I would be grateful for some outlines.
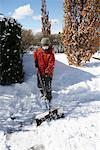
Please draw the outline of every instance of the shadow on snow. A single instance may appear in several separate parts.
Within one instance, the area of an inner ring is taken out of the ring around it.
[[[62,63],[58,61],[57,60],[55,65],[54,80],[54,89],[57,90],[64,89],[66,87],[71,86],[78,83],[88,80],[90,80],[95,77],[95,76],[87,72],[83,71],[80,69],[69,66]]]
[[[25,74],[25,80],[27,80],[32,77],[32,76],[36,74],[35,64],[34,63],[33,54],[24,54],[23,61],[24,67],[23,67]]]

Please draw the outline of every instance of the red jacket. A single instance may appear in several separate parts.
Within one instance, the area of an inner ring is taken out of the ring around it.
[[[53,51],[52,47],[51,49],[50,47],[47,51],[43,51],[42,48],[37,48],[39,49],[35,50],[34,55],[34,61],[38,63],[38,67],[41,75],[45,75],[46,74],[51,77],[53,76],[54,67],[55,63],[55,57]]]

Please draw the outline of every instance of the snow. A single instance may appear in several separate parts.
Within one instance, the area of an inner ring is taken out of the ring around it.
[[[0,13],[0,21],[3,21],[4,19],[4,15]]]
[[[0,86],[0,150],[61,150],[99,150],[100,144],[100,60],[95,59],[91,58],[90,62],[81,67],[69,66],[67,59],[65,54],[56,54],[56,60],[54,76],[53,81],[53,92],[52,107],[58,107],[62,108],[65,114],[65,118],[54,121],[41,123],[41,126],[37,127],[34,119],[36,115],[44,111],[45,109],[43,100],[40,100],[40,95],[39,91],[37,87],[36,78],[36,70],[34,66],[33,54],[31,52],[24,55],[24,61],[25,81],[21,84],[16,84],[8,86]]]
[[[64,120],[53,121],[52,123],[48,124],[44,123],[42,126],[37,128],[34,126],[30,129],[32,131],[28,131],[24,133],[23,132],[11,134],[10,139],[7,144],[10,145],[12,150],[25,150],[30,148],[36,145],[42,145],[44,146],[46,150],[67,150],[65,149],[72,150],[99,150],[99,147],[97,147],[99,143],[99,136],[97,130],[99,128],[98,123],[98,119],[96,118],[100,117],[96,114],[95,115],[91,115],[86,118],[71,118],[67,117],[66,120],[62,119]],[[28,142],[25,142],[26,141]]]
[[[100,59],[100,50],[98,50],[98,52],[93,55],[93,57],[98,58]]]

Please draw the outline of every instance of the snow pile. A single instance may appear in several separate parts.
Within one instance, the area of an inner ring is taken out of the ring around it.
[[[56,54],[56,62],[54,75],[53,82],[53,93],[52,106],[58,106],[63,108],[65,114],[65,118],[55,121],[48,122],[44,122],[42,125],[37,128],[34,120],[36,115],[44,110],[43,103],[40,99],[39,92],[36,81],[36,71],[34,66],[33,53],[29,53],[24,55],[24,62],[25,78],[25,82],[21,84],[17,84],[9,86],[0,86],[0,146],[0,150],[34,150],[95,150],[99,150],[100,144],[100,100],[100,61],[95,59],[91,59],[91,61],[84,66],[77,68],[73,66],[69,66],[66,57],[66,55],[62,54]]]
[[[41,150],[44,146],[44,150],[86,150],[99,150],[100,143],[99,142],[99,130],[100,120],[99,122],[100,117],[100,113],[96,114],[94,114],[87,117],[87,118],[83,117],[75,118],[69,118],[69,117],[64,120],[53,121],[49,124],[44,123],[41,127],[37,128],[35,126],[30,129],[32,131],[24,132],[26,133],[21,132],[19,133],[15,133],[11,135],[9,140],[7,144],[11,146],[11,150],[27,150],[31,148],[32,147],[42,147]]]
[[[6,137],[3,132],[0,132],[0,150],[6,150],[7,146],[6,148]]]
[[[100,59],[100,49],[98,52],[93,55],[93,57]]]

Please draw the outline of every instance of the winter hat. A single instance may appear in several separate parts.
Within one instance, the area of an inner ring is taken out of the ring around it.
[[[44,45],[48,46],[51,46],[51,43],[49,38],[47,37],[43,38],[42,38],[41,42],[41,46],[46,46]]]

